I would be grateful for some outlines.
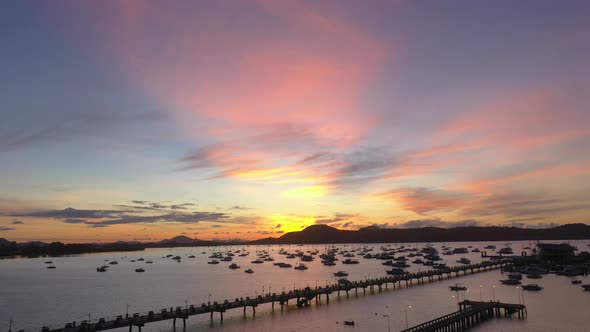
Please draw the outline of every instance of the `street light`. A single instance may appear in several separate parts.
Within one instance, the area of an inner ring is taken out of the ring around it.
[[[413,306],[409,305],[408,306],[405,310],[405,318],[406,328],[407,330],[409,326],[408,325],[408,309],[411,309],[412,307]]]
[[[387,331],[390,332],[391,332],[390,325],[390,316],[388,314],[384,314],[383,317],[387,317],[388,328]]]
[[[493,296],[493,300],[495,303],[495,285],[492,286]]]
[[[483,300],[482,295],[482,289],[483,285],[480,285],[480,290],[479,288],[480,292],[480,302],[484,301]]]

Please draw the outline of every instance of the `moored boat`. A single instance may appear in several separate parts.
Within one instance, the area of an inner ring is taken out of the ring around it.
[[[463,291],[467,290],[467,287],[463,286],[460,286],[460,284],[456,284],[452,286],[449,286],[450,290],[453,291]]]
[[[521,285],[522,289],[529,291],[539,291],[543,289],[544,288],[536,284],[529,284],[527,285]]]

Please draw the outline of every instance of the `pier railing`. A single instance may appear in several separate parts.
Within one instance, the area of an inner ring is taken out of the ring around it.
[[[177,320],[182,320],[184,327],[189,316],[200,315],[209,313],[212,320],[214,313],[219,313],[223,321],[223,313],[232,309],[243,308],[244,314],[246,313],[246,308],[251,307],[254,315],[259,304],[271,303],[273,310],[276,302],[282,308],[294,299],[297,307],[308,306],[314,298],[316,302],[320,303],[323,295],[328,303],[330,294],[345,292],[347,296],[353,290],[357,293],[360,288],[365,293],[367,288],[372,292],[376,287],[380,292],[384,286],[386,290],[391,283],[392,288],[401,287],[402,283],[408,286],[414,283],[418,284],[435,280],[447,279],[470,273],[480,272],[503,267],[512,261],[506,260],[487,261],[477,264],[473,264],[423,271],[415,273],[407,273],[363,280],[332,284],[322,287],[295,289],[287,292],[262,294],[254,297],[238,298],[221,302],[210,302],[199,305],[185,305],[169,307],[142,313],[125,314],[95,319],[72,322],[60,325],[44,326],[40,331],[45,332],[71,332],[100,331],[118,328],[137,326],[141,332],[141,327],[148,323],[168,320],[172,320],[175,327]],[[38,332],[40,330],[30,330]]]

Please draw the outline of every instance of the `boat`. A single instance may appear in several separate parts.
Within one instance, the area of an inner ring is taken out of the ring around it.
[[[400,268],[393,268],[390,270],[386,270],[386,273],[390,275],[402,275],[410,273],[408,272],[407,272]]]
[[[117,265],[118,263],[118,261],[110,261],[109,264],[112,265]]]
[[[56,269],[56,266],[50,265],[52,266],[48,266],[47,269]]]
[[[258,259],[250,262],[253,264],[261,264],[265,261]]]
[[[475,253],[479,253],[480,251],[480,249],[476,248],[474,249],[472,249],[471,252]]]
[[[219,261],[215,260],[211,260],[213,261],[209,261],[208,264],[219,264]]]
[[[153,264],[153,261],[149,260],[149,261],[144,262],[147,264]]]
[[[53,261],[46,261],[45,264],[53,264]]]
[[[508,274],[508,279],[518,280],[522,280],[522,275],[519,273]]]
[[[571,284],[581,284],[582,282],[583,281],[577,279],[575,280],[570,281],[573,283]]]
[[[187,257],[189,258],[194,258],[197,256],[191,255],[189,256]]]
[[[406,263],[402,261],[399,261],[392,264],[393,267],[401,268],[405,268],[411,266]]]
[[[505,247],[501,249],[497,252],[500,254],[506,254],[510,255],[514,253],[513,252],[512,248],[508,247]]]
[[[135,268],[135,272],[141,273],[139,272],[145,272],[145,269],[141,268],[137,268],[136,270]]]
[[[107,270],[107,266],[100,266],[102,267],[97,267],[97,272],[106,272]]]
[[[277,265],[281,268],[291,268],[292,266],[291,264],[285,263],[280,263]]]
[[[348,273],[344,271],[339,271],[335,273],[334,274],[333,272],[334,276],[339,277],[344,277],[348,276]]]
[[[467,287],[463,286],[460,286],[460,284],[456,284],[452,286],[449,286],[450,290],[453,291],[463,291],[467,290]]]
[[[503,280],[499,280],[502,284],[509,285],[519,285],[522,283],[518,280],[514,279],[507,279]]]
[[[496,249],[496,246],[494,245],[489,245],[483,248],[486,249],[492,249],[492,250]]]
[[[353,260],[348,258],[345,260],[341,262],[344,264],[359,264],[359,261],[355,260]]]
[[[457,263],[465,264],[466,265],[471,264],[471,261],[469,259],[462,257],[461,259],[457,260]]]
[[[354,326],[355,324],[355,322],[353,321],[346,321],[345,319],[344,324],[344,325],[349,326]]]
[[[527,274],[526,277],[530,279],[539,279],[543,277],[539,274]]]
[[[583,287],[585,291],[590,291],[590,284],[585,284],[580,286]]]
[[[237,264],[233,263],[228,267],[231,269],[238,269],[240,268]]]
[[[251,274],[255,272],[251,269],[247,269],[246,268],[245,273]]]
[[[350,282],[350,281],[344,278],[340,278],[342,279],[338,279],[338,284],[349,284]]]
[[[299,270],[306,270],[309,268],[303,264],[299,264],[298,266],[294,267],[294,269]]]
[[[455,248],[453,251],[454,254],[467,253],[468,253],[468,252],[467,248],[461,247],[459,248]]]
[[[539,291],[543,289],[544,288],[536,284],[529,284],[527,285],[523,285],[521,286],[523,290],[534,291]]]

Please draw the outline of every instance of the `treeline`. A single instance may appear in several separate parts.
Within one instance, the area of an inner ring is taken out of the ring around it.
[[[116,243],[106,244],[65,244],[61,242],[55,242],[47,244],[34,243],[18,244],[15,241],[7,244],[0,244],[0,256],[18,256],[16,255],[33,257],[38,256],[51,256],[70,255],[88,253],[127,251],[140,251],[145,249],[145,244],[139,244]]]

